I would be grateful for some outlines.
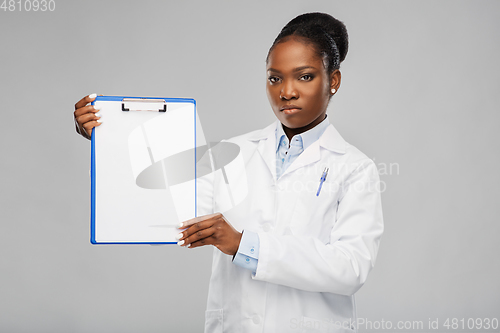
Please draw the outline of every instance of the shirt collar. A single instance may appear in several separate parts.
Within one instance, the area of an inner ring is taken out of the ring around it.
[[[329,150],[342,154],[346,153],[348,144],[332,124],[330,124],[324,132],[318,141],[319,145],[320,146]],[[261,143],[266,141],[274,147],[272,148],[276,148],[276,144],[272,141],[276,141],[276,130],[281,124],[277,118],[273,123],[262,129],[249,133],[248,140],[253,141],[261,141]],[[276,153],[276,149],[274,149],[274,154]]]
[[[297,137],[302,143],[303,150],[310,146],[313,142],[317,141],[326,130],[330,123],[327,114],[324,120],[314,127],[300,134],[298,134],[292,137],[292,140]],[[278,150],[279,146],[284,139],[288,144],[288,139],[284,131],[282,124],[280,123],[276,128],[276,150]]]

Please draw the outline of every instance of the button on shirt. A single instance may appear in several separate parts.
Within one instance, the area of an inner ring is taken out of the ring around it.
[[[313,128],[305,132],[296,135],[289,141],[281,124],[276,130],[276,170],[277,180],[281,177],[286,170],[301,153],[314,142],[319,139],[329,125],[329,120],[327,116],[324,120]],[[237,265],[251,270],[255,276],[258,262],[259,244],[259,238],[257,233],[244,229],[238,250],[232,261]]]

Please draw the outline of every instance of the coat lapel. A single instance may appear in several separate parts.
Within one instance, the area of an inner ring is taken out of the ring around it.
[[[286,169],[282,175],[283,176],[309,164],[319,161],[320,157],[320,150],[319,146],[318,141],[315,141],[295,159],[291,165]]]
[[[249,138],[252,141],[259,141],[257,149],[269,170],[272,176],[273,182],[276,178],[276,129],[279,122],[277,119],[275,122],[263,129],[257,132]]]

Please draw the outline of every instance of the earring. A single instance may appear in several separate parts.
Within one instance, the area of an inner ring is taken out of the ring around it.
[[[336,90],[335,88],[332,88],[331,91],[332,94],[335,94]]]

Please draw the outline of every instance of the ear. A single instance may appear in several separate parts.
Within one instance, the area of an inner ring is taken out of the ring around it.
[[[331,95],[332,95],[337,92],[340,86],[341,82],[341,72],[337,69],[333,71],[330,77],[330,91]],[[333,94],[332,91],[333,89],[335,89]]]

